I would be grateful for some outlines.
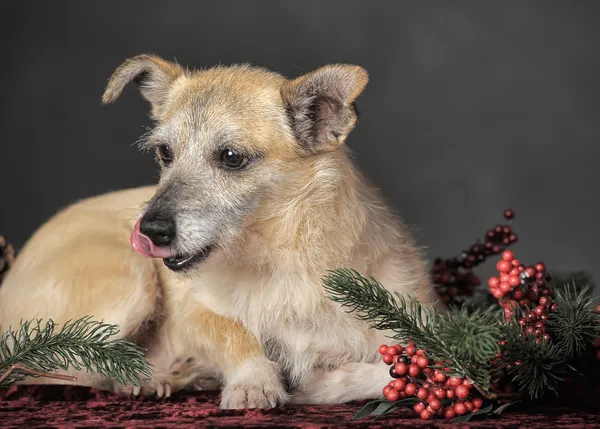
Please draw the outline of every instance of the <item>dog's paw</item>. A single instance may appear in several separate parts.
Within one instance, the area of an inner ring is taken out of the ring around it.
[[[278,366],[264,357],[260,357],[251,360],[243,364],[236,372],[233,376],[231,381],[226,384],[222,392],[220,408],[225,409],[264,408],[272,408],[287,401],[287,395],[279,376]]]

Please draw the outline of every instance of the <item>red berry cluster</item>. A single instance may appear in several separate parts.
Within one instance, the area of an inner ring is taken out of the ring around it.
[[[398,344],[393,346],[381,345],[378,350],[386,364],[391,365],[390,374],[394,379],[382,389],[384,397],[391,402],[408,397],[417,397],[420,401],[412,407],[424,420],[431,419],[434,415],[443,416],[448,419],[480,409],[483,404],[482,398],[477,397],[470,399],[472,384],[466,379],[455,377],[449,377],[443,372],[432,367],[441,366],[443,362],[431,362],[423,350],[417,349],[414,343],[410,342],[408,346],[404,347]],[[443,406],[442,401],[451,401],[449,406]],[[446,367],[444,371],[450,371]]]
[[[516,259],[512,251],[507,250],[502,253],[502,259],[497,263],[496,267],[500,275],[489,278],[488,284],[492,295],[499,300],[500,305],[504,307],[505,317],[507,321],[513,317],[516,309],[520,308],[524,314],[519,320],[519,324],[523,327],[525,334],[536,335],[536,341],[549,340],[550,336],[546,331],[546,323],[549,313],[557,310],[557,304],[552,302],[552,293],[547,283],[550,278],[543,263],[539,262],[532,266],[525,266]]]
[[[472,296],[476,287],[482,283],[472,270],[492,255],[499,254],[508,246],[516,242],[518,238],[511,228],[510,223],[515,215],[513,210],[506,209],[503,216],[509,221],[509,225],[499,225],[487,231],[483,243],[479,241],[471,246],[468,250],[463,251],[460,256],[448,259],[436,258],[432,270],[432,278],[438,294],[446,304],[455,304],[460,302],[461,297]]]

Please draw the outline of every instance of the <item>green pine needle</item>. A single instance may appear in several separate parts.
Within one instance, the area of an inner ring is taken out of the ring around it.
[[[594,311],[597,304],[596,299],[591,293],[587,286],[579,287],[573,282],[556,291],[555,301],[558,305],[558,311],[550,314],[547,324],[548,331],[559,347],[564,350],[568,358],[573,357],[580,354],[591,346],[598,337],[598,329],[600,325],[600,315]]]
[[[0,376],[9,370],[12,365],[19,364],[40,372],[53,372],[60,369],[66,371],[70,366],[79,371],[84,370],[112,379],[121,384],[138,386],[151,376],[151,366],[145,359],[145,350],[124,339],[108,340],[119,332],[117,326],[92,320],[88,316],[78,320],[65,323],[59,331],[52,319],[43,325],[41,320],[23,322],[15,332],[11,328],[0,337]],[[4,387],[24,379],[25,375],[15,371],[1,384]]]

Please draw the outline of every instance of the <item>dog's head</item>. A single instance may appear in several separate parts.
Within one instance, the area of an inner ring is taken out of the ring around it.
[[[145,209],[132,235],[132,245],[145,255],[164,259],[166,266],[175,271],[189,269],[205,258],[215,246],[224,246],[243,230],[247,220],[266,199],[276,197],[274,189],[283,183],[296,166],[339,148],[356,123],[357,117],[354,102],[367,83],[367,73],[361,67],[352,65],[327,65],[292,81],[264,69],[247,66],[218,67],[199,71],[190,71],[174,63],[149,55],[140,55],[125,61],[112,75],[103,97],[104,104],[115,101],[129,82],[135,82],[144,98],[151,104],[151,113],[156,125],[143,140],[145,148],[155,151],[162,170],[158,190]]]

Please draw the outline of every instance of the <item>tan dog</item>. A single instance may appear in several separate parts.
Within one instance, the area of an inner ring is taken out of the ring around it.
[[[58,322],[87,315],[120,325],[122,334],[149,347],[149,359],[157,368],[145,392],[162,394],[198,383],[199,377],[215,376],[223,383],[223,407],[267,407],[288,399],[282,376],[294,402],[329,403],[381,397],[381,388],[389,379],[386,368],[378,362],[378,346],[389,333],[373,330],[327,298],[321,283],[326,270],[346,267],[377,279],[390,290],[413,295],[426,305],[435,301],[424,260],[407,229],[391,212],[377,191],[371,188],[353,164],[344,142],[357,120],[354,102],[367,83],[367,72],[355,65],[329,65],[293,80],[260,68],[245,66],[220,67],[193,72],[154,56],[141,55],[124,62],[111,77],[103,99],[106,104],[115,101],[128,83],[136,80],[143,96],[150,102],[156,126],[144,139],[144,147],[157,153],[162,170],[159,186],[123,191],[85,200],[62,211],[41,228],[25,246],[0,290],[0,324],[4,327],[32,317],[52,318]],[[104,381],[84,374],[79,382],[100,387]]]

